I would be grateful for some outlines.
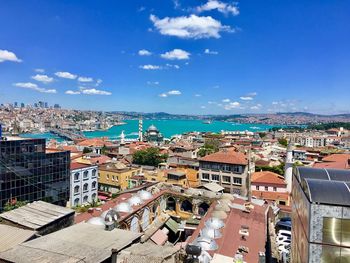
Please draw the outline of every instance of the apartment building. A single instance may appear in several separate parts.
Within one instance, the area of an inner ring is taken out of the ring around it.
[[[71,171],[70,184],[70,206],[73,207],[80,205],[84,205],[92,202],[97,200],[98,188],[98,166],[94,165],[85,164],[73,162],[70,166]]]
[[[200,183],[203,184],[210,182],[214,182],[217,183],[224,188],[224,192],[231,193],[235,193],[246,196],[248,193],[248,173],[252,173],[254,170],[254,166],[252,163],[248,164],[248,160],[246,155],[240,152],[229,150],[226,151],[221,151],[211,154],[199,159],[199,175]]]

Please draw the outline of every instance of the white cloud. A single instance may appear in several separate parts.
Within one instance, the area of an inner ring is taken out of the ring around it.
[[[205,109],[207,107],[203,105],[204,106],[200,106],[201,109]]]
[[[54,79],[53,78],[46,75],[38,74],[37,75],[30,77],[33,79],[37,81],[45,83],[45,84],[53,82]]]
[[[223,99],[222,102],[226,103],[230,102],[230,99],[226,98],[228,99]]]
[[[253,97],[247,96],[243,96],[239,98],[242,100],[246,100],[244,101],[253,100]]]
[[[80,76],[79,78],[78,76],[78,81],[81,82],[92,82],[93,80],[94,79],[90,77],[86,77]]]
[[[157,70],[161,69],[161,67],[157,65],[153,65],[149,64],[147,65],[140,65],[139,68],[147,70]]]
[[[16,54],[7,50],[1,50],[0,48],[0,63],[6,61],[18,62],[22,62],[22,60],[16,57],[18,56],[14,55]]]
[[[152,81],[154,82],[150,81],[147,81],[147,84],[150,85],[158,85],[161,84],[157,81]]]
[[[96,82],[95,86],[97,87],[103,82],[102,79],[97,79]]]
[[[43,73],[46,71],[44,69],[38,68],[36,69],[34,69],[34,71],[39,73]]]
[[[252,93],[248,93],[247,96],[250,96],[255,97],[257,94],[257,92],[250,92]]]
[[[273,100],[272,105],[278,105],[280,103],[276,101],[274,101]]]
[[[196,11],[200,13],[201,12],[207,11],[216,10],[219,12],[226,14],[231,14],[235,16],[239,14],[239,10],[236,4],[237,3],[230,4],[222,2],[215,0],[209,0],[207,3],[196,8]]]
[[[72,79],[76,79],[77,77],[77,75],[67,72],[56,72],[55,75],[61,78]]]
[[[222,106],[225,108],[223,109],[228,110],[235,109],[240,107],[242,105],[238,102],[231,102]]]
[[[203,95],[199,94],[196,94],[193,96],[197,97],[201,97]]]
[[[47,89],[38,87],[38,85],[34,83],[28,82],[23,83],[19,82],[21,83],[14,83],[13,85],[17,87],[29,89],[43,93],[56,93],[58,92],[54,89]]]
[[[181,92],[178,90],[172,90],[167,93],[169,95],[181,95]]]
[[[174,18],[167,17],[160,19],[154,15],[150,15],[150,19],[153,23],[155,28],[163,35],[175,36],[181,38],[192,38],[196,39],[207,38],[220,38],[220,32],[225,31],[233,32],[233,30],[228,26],[222,25],[220,21],[216,20],[210,16],[198,16],[193,14],[189,16],[174,17]]]
[[[207,49],[204,50],[205,55],[206,54],[212,55],[216,55],[219,53],[217,51],[213,51],[207,48]]]
[[[81,87],[80,90],[81,88],[81,93],[89,95],[112,95],[112,93],[107,91],[95,89],[96,88],[90,88],[86,89]]]
[[[164,97],[168,97],[168,95],[166,93],[163,93],[159,94],[159,97],[166,98]]]
[[[262,105],[261,104],[257,104],[255,105],[250,107],[250,109],[255,110],[257,110],[261,109]]]
[[[82,93],[80,91],[76,91],[68,90],[64,93],[70,95],[77,95]]]
[[[148,56],[152,55],[152,52],[149,51],[145,49],[140,50],[138,51],[138,55],[143,56]]]
[[[168,64],[167,62],[166,67],[171,68],[179,69],[181,67],[179,65],[173,64]]]
[[[188,52],[184,50],[180,49],[174,49],[171,51],[166,52],[163,54],[161,54],[161,57],[165,59],[172,60],[185,60],[189,59],[189,58],[191,54]]]

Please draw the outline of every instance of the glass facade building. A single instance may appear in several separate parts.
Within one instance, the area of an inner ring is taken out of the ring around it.
[[[295,167],[293,173],[292,202],[292,262],[301,263],[307,262],[314,263],[350,263],[350,170],[326,169],[320,169],[304,167]]]
[[[68,151],[62,151],[46,152],[45,143],[45,139],[13,139],[0,140],[0,211],[3,211],[5,204],[10,201],[14,200],[31,202],[36,200],[40,200],[64,206],[69,199],[70,167],[70,155]]]

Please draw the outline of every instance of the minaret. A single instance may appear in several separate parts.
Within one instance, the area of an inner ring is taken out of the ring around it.
[[[287,190],[290,194],[291,193],[292,187],[293,166],[294,162],[293,161],[293,146],[290,140],[287,149],[287,151],[285,163],[285,169],[284,178],[287,185]]]
[[[123,145],[125,144],[125,135],[123,130],[120,136],[120,144]]]
[[[141,116],[139,119],[139,126],[138,137],[140,138],[138,138],[141,143],[143,140],[143,121]]]

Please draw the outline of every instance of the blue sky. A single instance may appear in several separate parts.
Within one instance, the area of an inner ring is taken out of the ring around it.
[[[322,113],[350,113],[350,1],[255,0],[233,2],[211,0],[103,1],[47,1],[29,0],[25,1],[9,0],[1,2],[0,15],[0,103],[17,101],[27,103],[43,100],[51,104],[58,103],[67,108],[102,110],[142,111],[146,112],[163,111],[171,113],[204,114],[260,113],[284,111],[304,111]]]

